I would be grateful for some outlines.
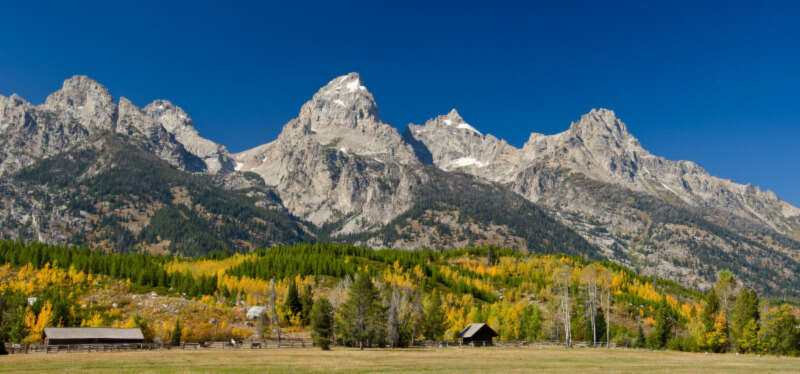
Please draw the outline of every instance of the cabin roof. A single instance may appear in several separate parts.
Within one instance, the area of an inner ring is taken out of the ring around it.
[[[43,329],[45,337],[51,339],[109,339],[132,340],[144,340],[143,332],[138,328],[61,328],[47,327]]]
[[[472,323],[468,325],[463,329],[462,329],[458,336],[462,338],[470,338],[474,336],[477,332],[485,328],[489,330],[493,336],[497,336],[497,333],[487,325],[484,323]]]

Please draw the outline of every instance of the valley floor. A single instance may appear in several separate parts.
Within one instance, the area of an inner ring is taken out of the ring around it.
[[[36,354],[0,356],[0,373],[28,373],[57,371],[61,373],[308,373],[554,373],[789,373],[800,373],[800,358],[746,355],[687,353],[668,351],[587,349],[541,348],[474,348],[375,350],[359,351],[355,349],[337,348],[327,352],[309,348],[301,349],[166,351]]]

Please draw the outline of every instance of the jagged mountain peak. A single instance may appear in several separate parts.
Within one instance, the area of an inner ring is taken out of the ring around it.
[[[612,136],[617,138],[621,138],[629,135],[626,125],[616,115],[614,111],[603,108],[598,109],[592,109],[589,113],[583,114],[578,122],[573,122],[570,126],[570,131],[580,136],[593,136],[597,135]]]
[[[42,107],[47,110],[63,112],[72,116],[88,128],[113,129],[116,121],[117,107],[112,96],[106,87],[87,76],[77,75],[64,81],[62,88],[48,96]]]
[[[156,100],[144,107],[144,111],[150,116],[161,120],[162,124],[168,131],[173,132],[180,128],[189,127],[194,128],[194,124],[192,120],[184,110],[180,107],[167,100],[160,99]]]
[[[331,126],[355,128],[362,124],[381,121],[377,105],[373,96],[366,87],[358,73],[350,73],[333,79],[319,90],[301,109],[299,119],[309,119],[309,124],[314,131],[318,128]]]

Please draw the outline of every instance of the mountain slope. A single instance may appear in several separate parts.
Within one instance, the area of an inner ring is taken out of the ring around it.
[[[503,184],[527,199],[544,207],[561,222],[578,232],[587,240],[603,249],[605,257],[652,274],[666,277],[699,287],[708,286],[719,269],[730,268],[749,283],[767,292],[797,288],[796,276],[800,259],[800,246],[790,235],[800,227],[800,211],[769,192],[713,177],[695,164],[687,161],[671,161],[655,156],[644,150],[613,112],[601,109],[592,111],[564,132],[550,136],[533,134],[521,150],[489,135],[483,135],[471,127],[453,125],[466,122],[454,111],[427,122],[424,126],[410,125],[403,136],[411,138],[430,155],[433,163],[444,170],[459,171]]]
[[[276,195],[257,178],[240,175],[212,179],[178,170],[144,149],[131,145],[130,140],[115,134],[104,134],[91,138],[89,142],[72,150],[37,162],[0,183],[0,220],[3,224],[0,236],[4,237],[83,245],[105,250],[128,251],[142,249],[154,252],[170,252],[185,255],[198,255],[217,250],[247,251],[254,248],[284,243],[313,240],[303,223],[286,212]],[[220,186],[236,184],[236,189],[225,189]]]

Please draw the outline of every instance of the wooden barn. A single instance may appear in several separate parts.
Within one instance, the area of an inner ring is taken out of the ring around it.
[[[489,346],[493,344],[492,339],[499,335],[485,323],[473,323],[466,326],[457,336],[462,339],[462,344],[471,344],[475,346]]]
[[[63,328],[45,327],[43,333],[43,338],[46,345],[92,344],[98,343],[107,344],[138,343],[144,343],[144,337],[142,331],[138,328]]]

